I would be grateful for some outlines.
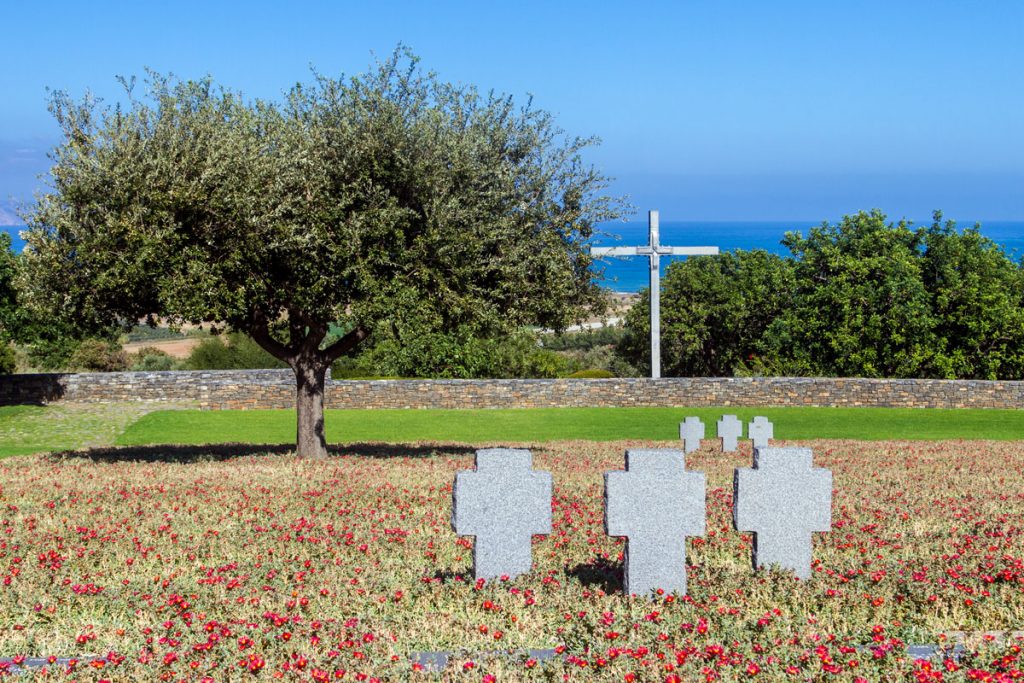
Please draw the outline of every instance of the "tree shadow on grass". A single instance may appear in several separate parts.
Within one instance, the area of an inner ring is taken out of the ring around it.
[[[613,562],[603,557],[597,557],[591,562],[578,564],[566,570],[567,575],[576,579],[585,587],[601,589],[605,594],[623,591],[623,576],[624,568],[621,562]]]
[[[69,459],[83,459],[106,463],[131,462],[151,462],[184,463],[222,461],[238,458],[257,456],[282,456],[294,454],[294,444],[260,444],[224,443],[201,445],[156,445],[99,447],[55,452],[46,457],[52,461],[58,462]],[[468,455],[476,452],[474,447],[461,444],[406,444],[354,443],[330,445],[328,462],[337,456],[354,456],[386,459],[404,457],[425,458],[435,456]]]

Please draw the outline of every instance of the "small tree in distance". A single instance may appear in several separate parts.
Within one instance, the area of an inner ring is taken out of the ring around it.
[[[186,81],[150,74],[147,92],[137,98],[133,81],[125,81],[128,103],[103,109],[90,96],[78,102],[58,92],[50,105],[65,138],[53,154],[52,187],[28,218],[25,281],[31,305],[72,321],[82,332],[159,317],[174,324],[211,322],[244,332],[295,372],[297,387],[297,453],[304,457],[325,457],[323,410],[325,375],[331,363],[379,330],[415,325],[427,330],[465,329],[494,334],[530,323],[560,330],[603,301],[601,291],[593,282],[587,242],[596,222],[619,217],[620,203],[602,193],[608,181],[581,159],[581,151],[595,140],[565,137],[548,114],[501,96],[447,83],[419,69],[415,56],[402,48],[363,76],[334,79],[321,76],[292,88],[282,102],[250,101],[207,80]],[[344,335],[328,336],[330,324],[340,322]]]

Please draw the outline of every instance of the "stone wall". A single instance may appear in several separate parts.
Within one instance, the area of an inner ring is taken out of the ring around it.
[[[186,371],[32,374],[0,376],[0,405],[27,403],[45,403],[54,401],[97,402],[132,401],[167,403],[193,403],[205,409],[245,408],[278,408],[295,407],[295,380],[291,370],[231,370],[227,371]]]
[[[661,379],[460,380],[328,381],[326,404],[328,408],[458,408],[636,406],[809,406],[950,408],[954,407],[1024,409],[1024,381],[838,379],[834,378],[665,378]],[[10,375],[0,377],[0,405],[48,402],[62,400],[84,402],[132,401],[190,403],[206,409],[294,408],[294,379],[290,370],[238,370]]]

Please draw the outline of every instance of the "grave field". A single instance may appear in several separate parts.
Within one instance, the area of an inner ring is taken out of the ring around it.
[[[814,449],[814,464],[833,471],[832,532],[814,535],[811,579],[751,569],[751,536],[732,530],[733,469],[751,466],[750,441],[741,441],[737,453],[722,453],[711,439],[686,457],[688,467],[707,476],[707,534],[687,542],[688,596],[649,599],[622,596],[622,540],[604,535],[602,473],[624,468],[624,448],[680,447],[679,441],[553,442],[533,447],[533,468],[553,473],[552,534],[532,540],[534,572],[510,581],[472,581],[472,542],[450,528],[454,473],[473,468],[473,448],[452,444],[343,446],[326,462],[300,461],[289,455],[166,447],[95,451],[88,457],[25,456],[0,460],[0,657],[77,657],[71,673],[60,659],[57,680],[296,680],[417,680],[798,681],[1010,680],[1021,675],[1021,640],[983,639],[979,632],[1020,630],[1024,618],[1024,441],[778,441]],[[965,631],[966,655],[924,662],[907,653],[907,644],[958,642]],[[441,672],[417,671],[412,655],[435,651],[456,652]],[[557,651],[550,659],[529,655],[530,648]]]

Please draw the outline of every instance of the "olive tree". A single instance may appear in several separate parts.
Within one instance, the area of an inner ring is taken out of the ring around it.
[[[366,73],[352,78],[315,77],[290,89],[280,101],[250,100],[207,79],[191,81],[150,74],[141,94],[125,79],[126,101],[118,107],[56,93],[50,107],[64,134],[53,154],[52,185],[29,217],[25,277],[32,304],[71,321],[81,330],[159,319],[175,324],[208,322],[246,333],[295,372],[297,388],[297,451],[300,456],[325,457],[323,414],[325,373],[332,362],[380,330],[392,330],[412,321],[426,329],[469,329],[489,335],[529,324],[561,329],[603,300],[593,281],[587,243],[596,222],[618,217],[620,202],[603,194],[608,181],[580,155],[594,140],[565,136],[548,113],[508,97],[446,82],[420,68],[415,57],[401,49]],[[332,325],[344,333],[328,335]]]
[[[11,345],[18,316],[18,311],[14,277],[16,270],[16,256],[11,250],[11,236],[7,233],[0,230],[0,374],[12,373],[15,368],[15,357]]]

